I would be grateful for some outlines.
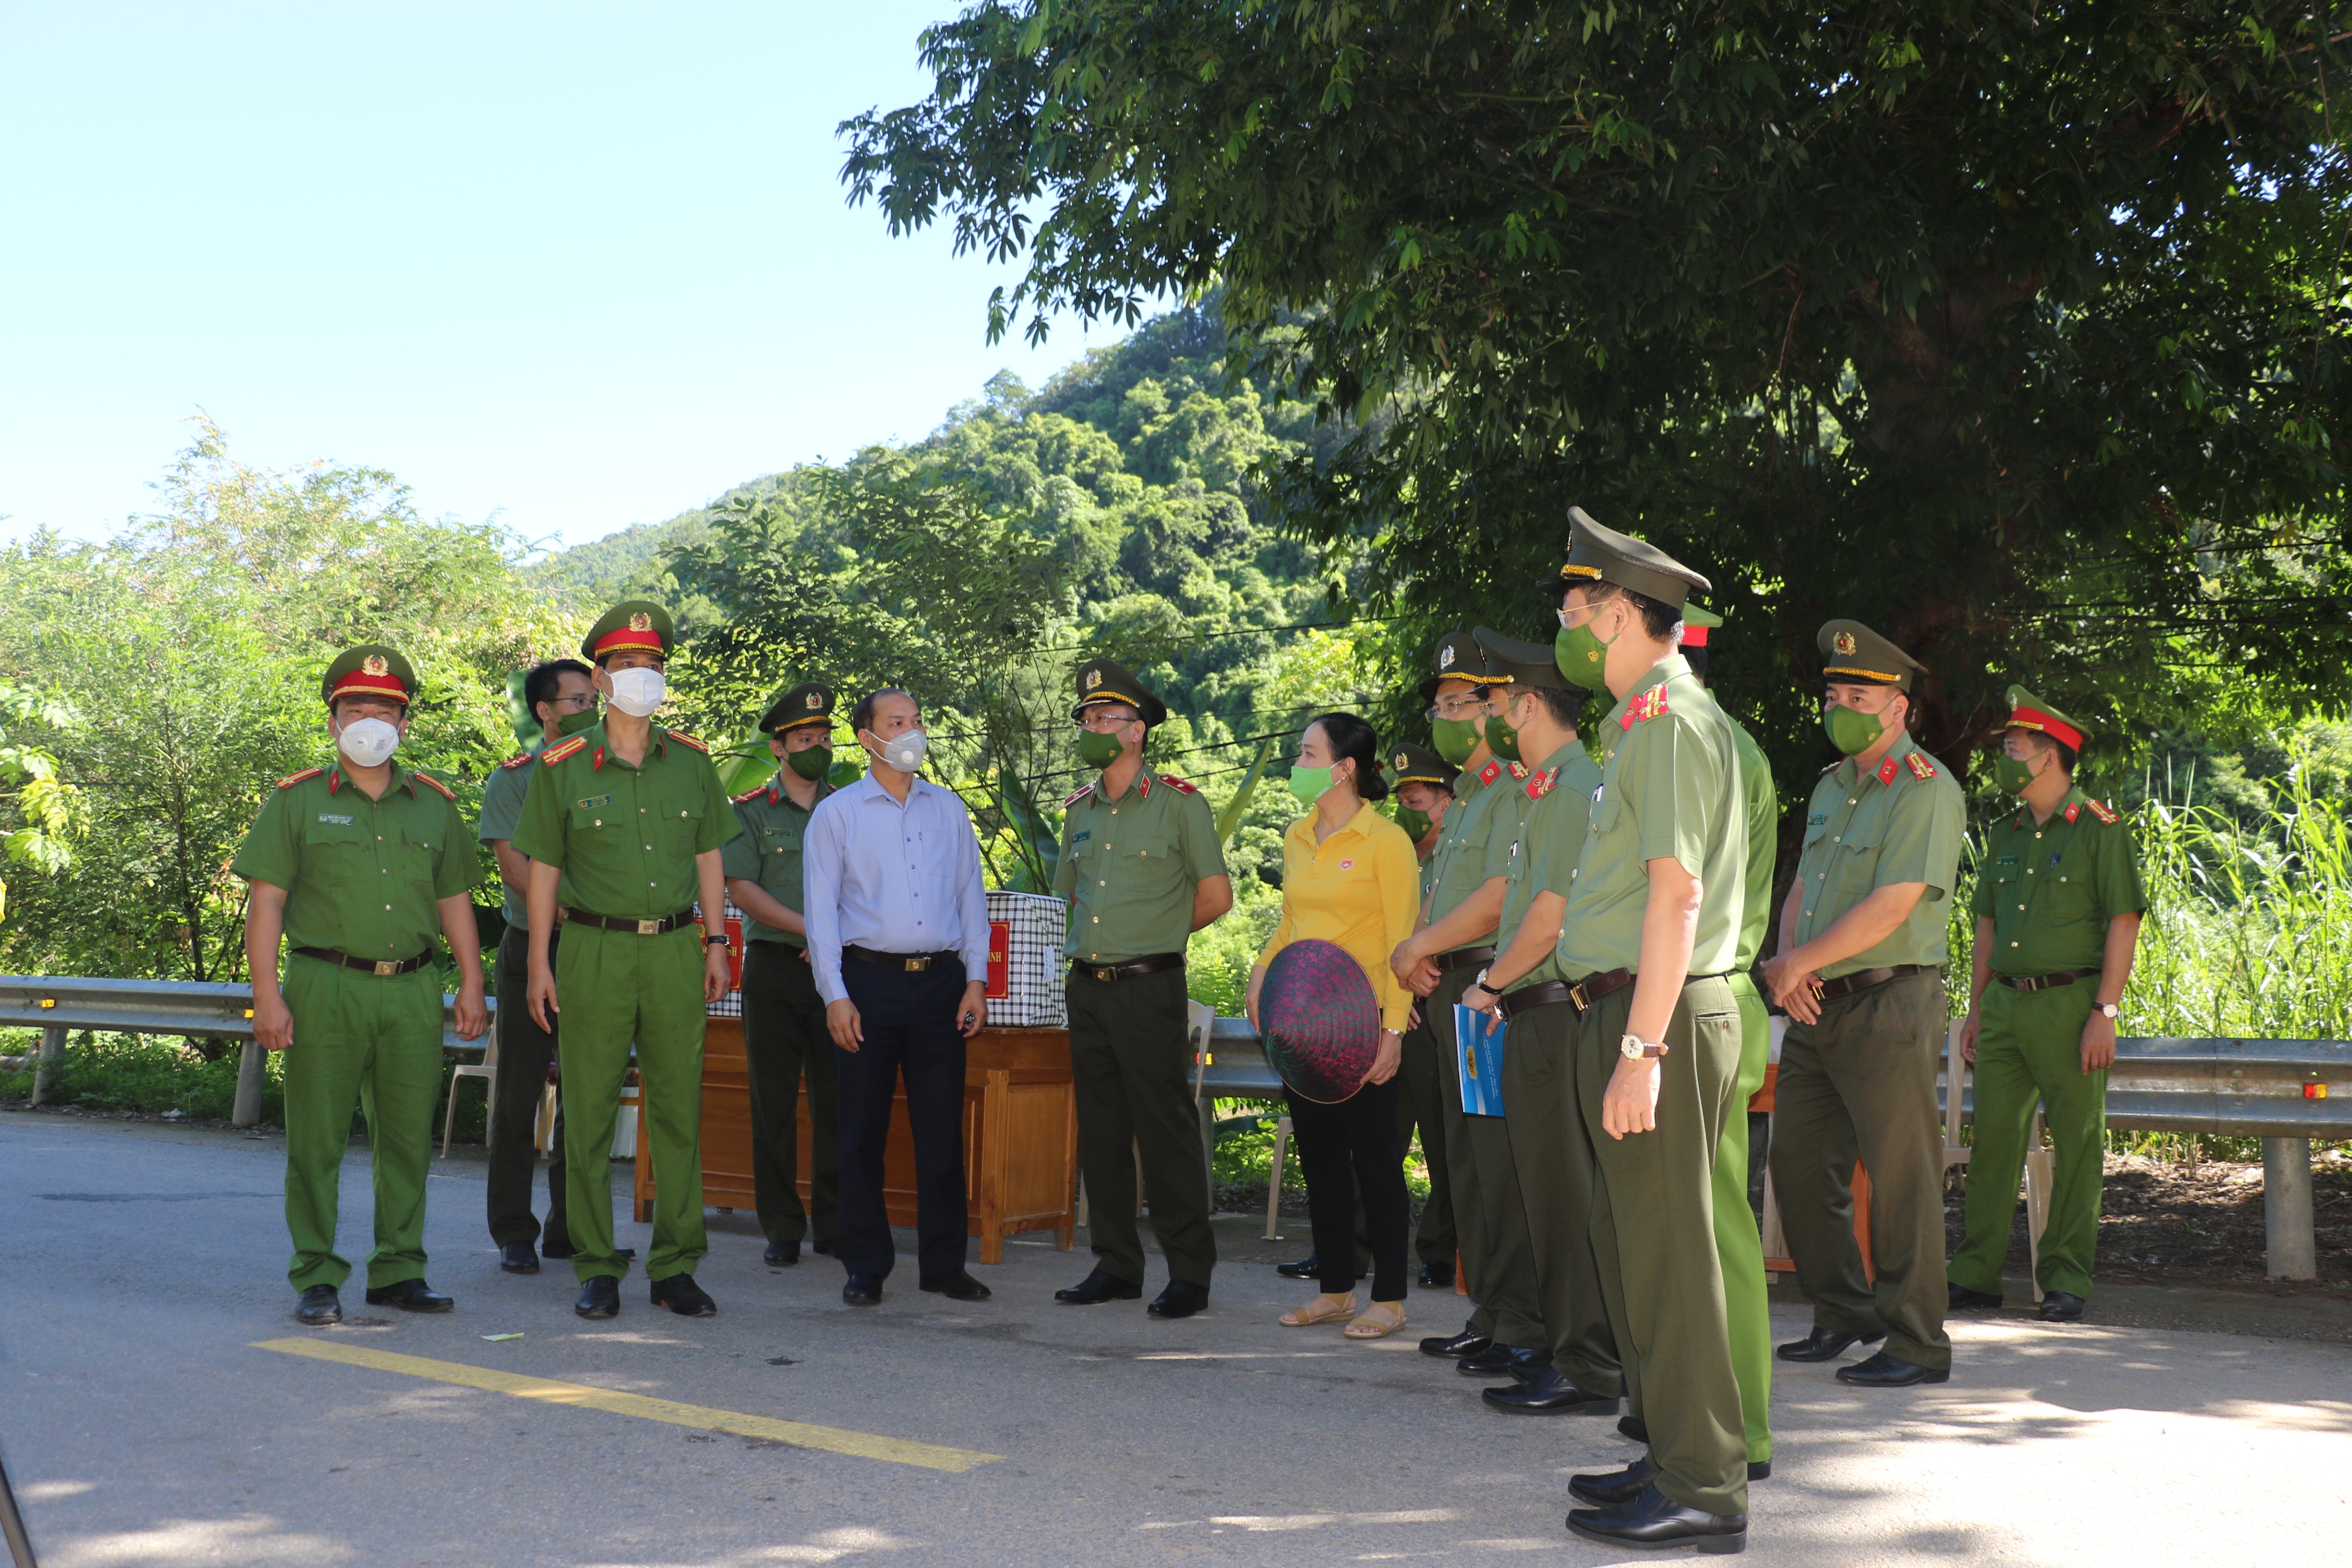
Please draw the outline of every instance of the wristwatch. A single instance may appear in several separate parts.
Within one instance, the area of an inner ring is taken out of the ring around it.
[[[706,948],[712,946],[727,947],[730,943],[730,937],[722,932],[719,934],[707,934],[705,940]]]
[[[1621,1056],[1627,1061],[1659,1058],[1667,1054],[1668,1048],[1664,1043],[1648,1043],[1642,1040],[1638,1036],[1629,1032],[1622,1037],[1620,1046]]]
[[[2119,1014],[2119,1005],[2115,1003],[2096,1004],[2096,1011],[2112,1021],[2117,1018]]]
[[[1488,968],[1483,966],[1471,983],[1471,987],[1489,989],[1491,994],[1492,988],[1487,985]]]

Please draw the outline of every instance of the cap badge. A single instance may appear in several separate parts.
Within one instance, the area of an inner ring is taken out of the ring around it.
[[[388,674],[388,662],[382,655],[372,654],[365,657],[362,661],[362,670],[367,675],[379,677]]]
[[[629,620],[628,628],[633,631],[648,631],[652,629],[652,624],[650,616],[647,613],[640,611],[632,614]]]
[[[822,693],[813,691],[805,697],[805,707],[812,710],[821,710],[824,705]]]
[[[1402,771],[1409,764],[1409,758],[1406,752],[1400,751],[1393,756],[1392,768]]]
[[[1832,644],[1834,652],[1840,657],[1849,657],[1855,654],[1858,647],[1857,640],[1851,632],[1841,631],[1833,634]]]
[[[1101,686],[1103,677],[1100,669],[1089,669],[1085,676],[1085,689],[1090,691]]]
[[[1437,663],[1440,669],[1450,668],[1456,658],[1456,650],[1454,645],[1448,643],[1440,647]]]

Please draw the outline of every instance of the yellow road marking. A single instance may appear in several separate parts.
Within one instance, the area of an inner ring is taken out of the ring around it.
[[[843,1429],[748,1415],[459,1363],[370,1349],[317,1339],[289,1338],[254,1342],[252,1348],[394,1373],[526,1398],[593,1409],[711,1431],[959,1473],[1001,1458],[997,1456]]]

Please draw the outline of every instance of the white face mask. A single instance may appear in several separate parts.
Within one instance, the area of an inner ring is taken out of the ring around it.
[[[614,672],[611,676],[614,705],[625,713],[640,718],[649,717],[659,708],[666,695],[666,679],[662,672],[646,668],[634,668]]]
[[[928,752],[928,736],[920,730],[909,730],[883,744],[878,753],[881,761],[897,771],[912,773],[919,770]]]
[[[344,726],[338,737],[339,747],[344,756],[355,765],[369,768],[381,766],[392,757],[401,739],[399,731],[394,725],[383,720],[371,717],[353,721]]]

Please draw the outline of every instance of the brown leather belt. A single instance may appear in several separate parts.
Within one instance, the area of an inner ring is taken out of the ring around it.
[[[298,947],[291,950],[298,954],[343,967],[386,977],[405,974],[422,968],[429,960],[430,952],[404,961],[373,960],[352,956],[334,950],[312,947]]]
[[[1834,999],[1902,977],[1931,971],[1935,966],[1920,964],[1903,964],[1860,971],[1820,984],[1815,994],[1817,999],[1822,1001]]]
[[[1491,963],[1497,951],[1495,946],[1486,945],[1458,949],[1433,956],[1432,963],[1441,973]]]
[[[1993,972],[1991,978],[2000,984],[2021,992],[2028,993],[2071,984],[2080,980],[2095,976],[2103,972],[2097,969],[2084,968],[2035,976],[2011,976]]]
[[[1181,952],[1150,955],[1120,963],[1103,965],[1089,964],[1074,961],[1070,972],[1073,976],[1084,975],[1097,982],[1108,983],[1183,967],[1187,960]]]
[[[663,934],[697,921],[691,907],[670,917],[656,920],[610,918],[565,905],[560,911],[566,921],[593,928],[651,936]]]
[[[1571,1000],[1570,988],[1562,982],[1553,981],[1527,987],[1497,996],[1497,1013],[1507,1022],[1524,1014],[1543,1006],[1566,1003]]]
[[[1580,1016],[1600,999],[1633,984],[1637,977],[1633,972],[1621,968],[1592,975],[1569,988],[1568,999],[1578,1008]]]
[[[866,963],[907,973],[920,973],[929,971],[936,962],[959,957],[955,951],[924,953],[899,953],[880,952],[852,944],[845,944],[842,949],[843,956],[855,958]]]
[[[1515,991],[1500,998],[1497,1010],[1505,1019],[1544,1006],[1565,1002],[1575,1006],[1580,1016],[1601,999],[1634,984],[1637,976],[1632,972],[1622,968],[1592,975],[1573,985],[1559,982],[1549,982]]]

